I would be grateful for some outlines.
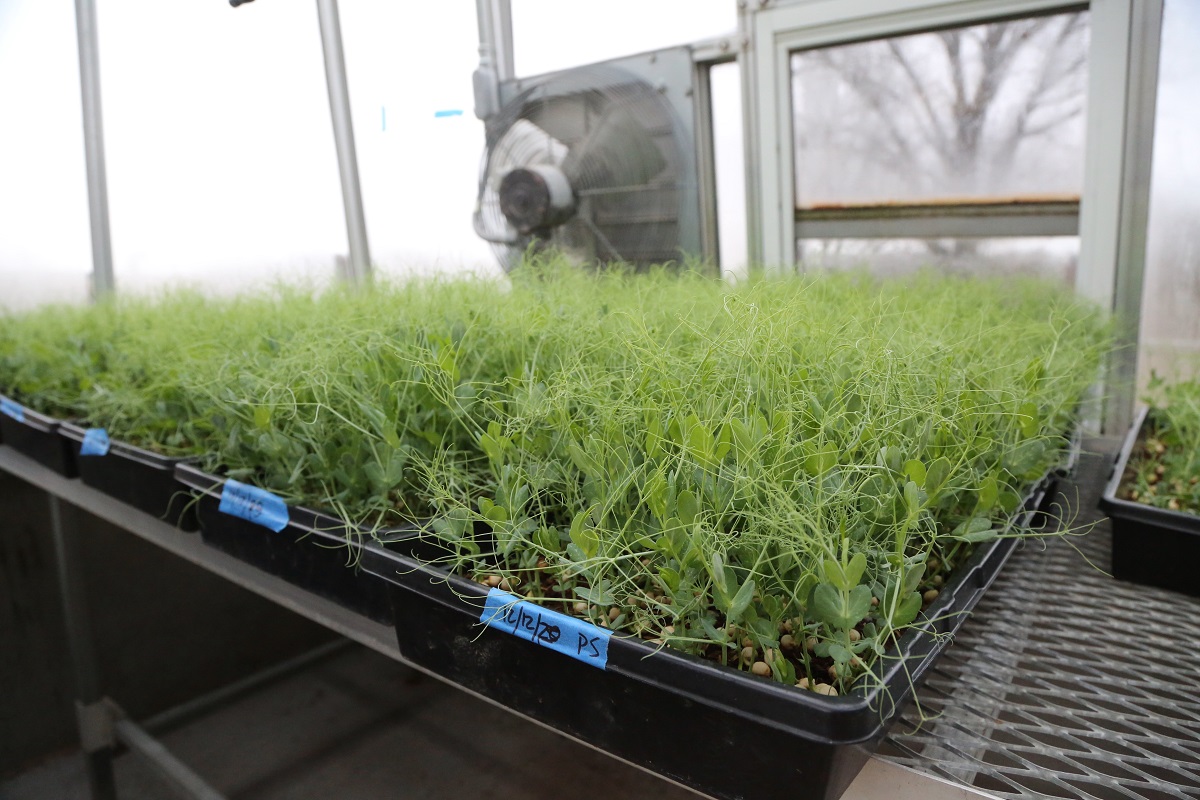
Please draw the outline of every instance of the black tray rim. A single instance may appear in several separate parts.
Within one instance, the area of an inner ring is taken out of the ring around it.
[[[186,462],[193,463],[199,460],[198,456],[183,457],[177,456],[166,456],[121,440],[110,437],[110,445],[109,454],[133,461],[154,469],[173,472],[176,464]],[[59,427],[59,434],[74,444],[82,444],[88,428],[83,425],[72,422],[62,421]],[[91,456],[78,455],[79,458],[90,458]]]
[[[11,396],[0,393],[0,399],[7,400],[21,407],[24,420],[20,421],[7,415],[3,415],[9,424],[23,425],[41,433],[52,434],[57,432],[64,421],[54,417],[34,410],[21,403]]]
[[[365,526],[359,525],[331,514],[299,505],[287,504],[288,512],[287,528],[292,528],[296,534],[315,535],[322,539],[335,541],[344,546],[365,549],[367,543],[377,538],[398,542],[417,537],[421,529],[421,525],[415,524],[373,531]],[[198,467],[195,459],[176,462],[174,466],[175,479],[186,488],[212,499],[219,500],[227,478],[207,472]]]
[[[1021,540],[1016,537],[1002,537],[979,546],[922,614],[921,621],[902,636],[897,652],[878,661],[875,668],[880,680],[872,686],[846,696],[830,697],[756,677],[680,651],[653,645],[633,636],[615,634],[610,638],[607,670],[702,704],[824,744],[852,745],[869,742],[878,737],[951,641],[983,594],[993,583]],[[390,549],[368,543],[363,550],[362,568],[373,575],[443,606],[477,618],[488,588]],[[1048,496],[1058,476],[1051,469],[1028,493],[1021,508],[1014,516],[1014,527],[1028,527]],[[732,684],[732,691],[750,703],[727,702],[712,691],[720,684]]]
[[[1193,514],[1161,508],[1121,498],[1117,496],[1125,471],[1142,430],[1149,420],[1152,409],[1142,404],[1137,410],[1132,424],[1126,434],[1100,500],[1099,507],[1114,519],[1136,521],[1181,533],[1200,535],[1200,516]]]

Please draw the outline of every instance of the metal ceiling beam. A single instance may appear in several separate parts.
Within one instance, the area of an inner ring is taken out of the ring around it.
[[[108,204],[98,51],[98,35],[94,0],[76,0],[75,4],[87,181],[92,255],[91,289],[93,299],[101,299],[113,295],[115,288]]]

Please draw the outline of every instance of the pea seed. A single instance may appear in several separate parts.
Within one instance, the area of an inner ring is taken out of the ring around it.
[[[802,677],[795,684],[797,688],[804,689],[809,689],[809,679],[806,677]]]
[[[572,606],[574,613],[577,615],[583,616],[587,614],[588,608],[588,603],[581,601],[577,601]]]
[[[930,589],[923,594],[923,599],[925,603],[932,603],[939,595],[939,591],[936,589]]]
[[[619,608],[615,606],[609,609],[608,616],[609,620],[615,622],[618,617],[620,616],[621,612]]]
[[[815,688],[814,691],[821,695],[838,697],[838,692],[832,685],[825,683],[818,683]]]
[[[755,645],[753,641],[749,636],[742,638],[742,646],[745,648],[751,648]]]
[[[490,575],[486,578],[485,583],[490,587],[495,588],[500,586],[501,582],[500,576],[496,575]]]
[[[796,644],[793,636],[789,634],[786,634],[781,637],[780,642],[781,648],[786,651],[794,649]]]
[[[861,633],[856,629],[851,629],[848,633],[849,638],[851,642],[858,642],[861,638]]]
[[[939,587],[943,585],[944,581],[943,576],[939,575],[935,575],[931,580],[931,584],[935,587]]]
[[[756,654],[754,647],[745,647],[741,652],[741,659],[743,663],[748,664],[754,661]]]
[[[771,670],[767,663],[763,661],[755,661],[751,667],[752,674],[762,677],[767,677],[771,675]]]
[[[805,649],[809,652],[813,652],[819,642],[815,636],[811,636],[806,639],[805,644]]]

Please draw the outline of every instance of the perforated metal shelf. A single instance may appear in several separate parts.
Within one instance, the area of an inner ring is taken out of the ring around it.
[[[1093,800],[1200,798],[1200,600],[1108,578],[1110,529],[1095,505],[1112,464],[1115,441],[1088,441],[1074,478],[1063,485],[1061,498],[1076,524],[1097,523],[1086,536],[1027,542],[1017,551],[918,693],[921,709],[912,707],[894,724],[880,753],[883,758],[965,784],[1000,797]]]

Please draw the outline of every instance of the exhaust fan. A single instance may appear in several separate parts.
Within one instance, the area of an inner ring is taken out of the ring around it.
[[[512,270],[528,247],[552,247],[579,263],[624,262],[640,266],[678,259],[685,253],[702,253],[692,110],[694,70],[689,50],[678,48],[500,85],[501,107],[486,119],[486,145],[480,176],[474,222],[476,233],[491,244],[503,268]]]

